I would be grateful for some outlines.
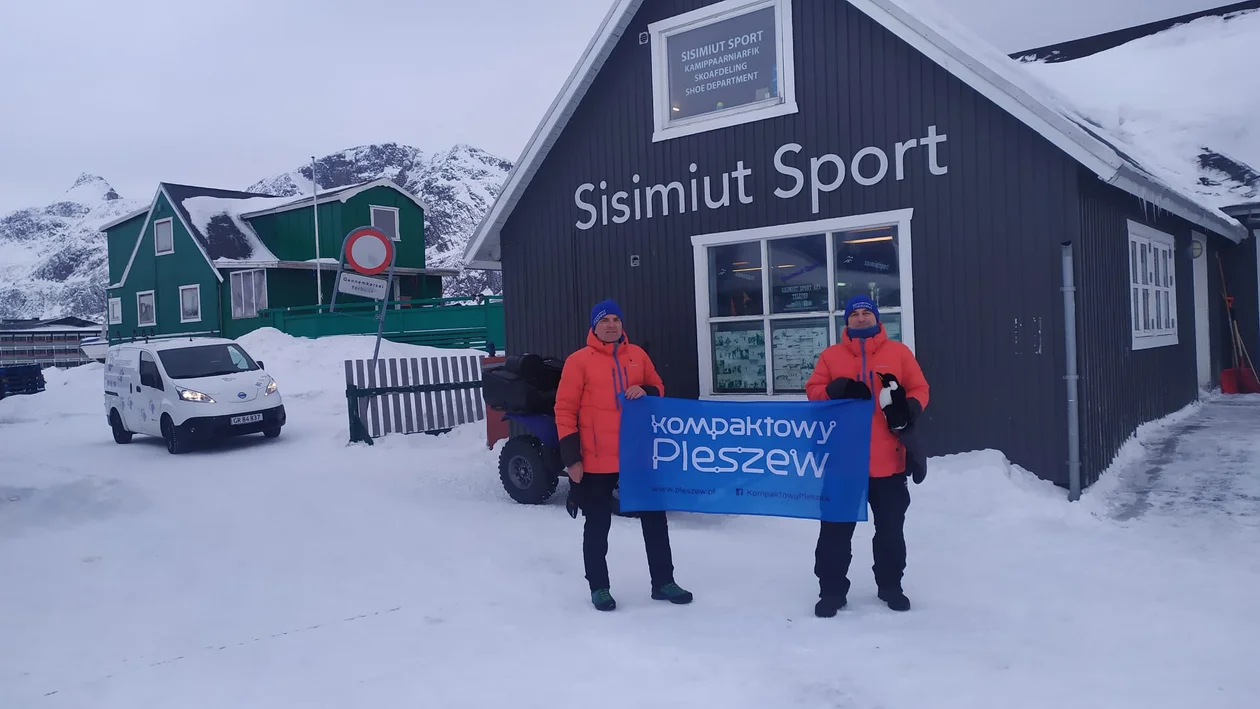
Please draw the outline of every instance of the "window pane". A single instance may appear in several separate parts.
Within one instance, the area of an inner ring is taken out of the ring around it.
[[[1132,290],[1132,315],[1133,329],[1140,332],[1141,328],[1140,317],[1140,306],[1139,297],[1140,289],[1135,286]]]
[[[1172,317],[1170,301],[1170,293],[1166,290],[1163,294],[1164,300],[1164,305],[1165,321],[1164,325],[1165,329],[1172,329]]]
[[[766,393],[766,366],[764,328],[763,322],[759,320],[751,322],[738,322],[716,323],[712,325],[714,380],[714,392],[719,393]]]
[[[670,121],[739,107],[778,96],[778,46],[774,7],[768,7],[674,34],[666,39],[667,50]]]
[[[397,231],[396,227],[397,217],[397,212],[390,210],[373,208],[371,211],[371,221],[373,226],[379,229],[392,239],[397,238]]]
[[[771,313],[778,313],[826,312],[829,308],[827,278],[826,234],[813,235],[771,240],[768,245],[770,265]]]
[[[244,301],[243,274],[239,273],[233,273],[230,278],[231,282],[232,314],[234,318],[240,318],[244,317]]]
[[[828,318],[818,318],[771,321],[771,347],[774,377],[774,393],[804,393],[806,381],[812,373],[819,355],[830,344],[830,329]]]
[[[710,298],[710,317],[725,317],[755,315],[763,315],[763,300],[761,242],[751,242],[713,247],[709,248]]]
[[[1143,283],[1145,285],[1149,283],[1148,272],[1148,259],[1147,246],[1144,242],[1141,246],[1142,285]]]
[[[254,313],[256,316],[258,312],[267,309],[267,297],[265,271],[255,271],[254,274],[253,290],[254,294]]]
[[[1150,288],[1143,288],[1143,330],[1150,330],[1153,324],[1150,317]]]
[[[1131,283],[1138,284],[1138,266],[1137,243],[1133,241],[1130,241],[1131,271]]]
[[[1163,321],[1163,304],[1162,295],[1159,291],[1155,291],[1155,325],[1156,329],[1161,328]]]
[[[836,233],[834,237],[836,281],[836,309],[842,312],[845,301],[856,295],[868,296],[880,307],[901,307],[899,266],[895,227],[881,227],[873,229]]]
[[[1171,257],[1171,252],[1167,250],[1163,251],[1164,265],[1164,274],[1165,276],[1164,287],[1171,287],[1172,281],[1169,271],[1169,261]]]
[[[155,236],[157,243],[157,251],[171,251],[172,233],[172,221],[166,221],[155,224]]]
[[[191,318],[195,318],[199,316],[199,293],[197,289],[186,289],[181,291],[181,297],[182,317],[186,319]]]

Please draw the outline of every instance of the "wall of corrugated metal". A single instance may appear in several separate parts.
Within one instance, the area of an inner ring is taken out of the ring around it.
[[[1140,424],[1173,413],[1198,397],[1194,313],[1193,267],[1189,252],[1192,231],[1188,222],[1159,211],[1122,191],[1082,176],[1082,227],[1078,263],[1078,294],[1081,409],[1082,483],[1092,485]],[[1131,219],[1175,236],[1174,275],[1178,340],[1176,345],[1133,351],[1132,340],[1127,223]]]
[[[794,0],[797,114],[653,144],[650,48],[637,40],[649,23],[708,4],[694,0],[646,0],[504,229],[501,242],[509,351],[565,355],[583,345],[590,305],[609,296],[622,302],[630,338],[648,346],[671,395],[695,397],[699,389],[691,235],[912,207],[916,351],[933,389],[922,433],[932,455],[995,447],[1040,476],[1066,484],[1066,434],[1060,241],[1076,238],[1081,225],[1076,166],[1056,148],[849,5],[831,0]],[[751,171],[752,203],[579,230],[574,223],[586,216],[574,204],[574,190],[583,182],[609,182],[608,193],[631,186],[631,175],[642,175],[641,186],[690,178],[693,161],[700,176],[734,170],[740,160]],[[938,150],[947,175],[931,176],[922,147],[911,151],[905,177],[863,187],[848,179],[812,213],[808,190],[792,199],[777,199],[773,189],[791,184],[773,168],[774,151],[788,141],[803,145],[797,164],[829,152],[849,158],[864,146],[879,146],[891,155],[896,142],[925,136],[932,125],[949,138]],[[632,269],[630,255],[641,255],[641,266]]]

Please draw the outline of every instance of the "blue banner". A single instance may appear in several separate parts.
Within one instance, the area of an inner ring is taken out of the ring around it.
[[[866,521],[873,400],[798,402],[716,402],[646,396],[623,404],[620,439],[620,506],[623,511],[667,510],[722,514],[757,515],[841,521]]]

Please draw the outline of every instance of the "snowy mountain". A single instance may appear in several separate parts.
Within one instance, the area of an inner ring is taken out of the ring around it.
[[[98,227],[119,217],[147,206],[147,200],[124,199],[100,176],[84,173],[55,202],[43,207],[19,210],[0,218],[0,318],[74,316],[103,320],[105,286],[108,275],[106,243]]]
[[[106,242],[99,226],[131,212],[147,207],[152,194],[123,199],[102,177],[85,173],[58,199],[47,206],[25,209],[0,217],[0,318],[76,316],[102,320],[108,274]],[[492,203],[511,167],[512,163],[466,144],[429,154],[410,146],[391,143],[356,147],[315,160],[321,191],[387,176],[431,207],[426,216],[426,245],[431,267],[461,268],[460,257],[473,230]],[[311,169],[309,164],[253,184],[247,190],[280,196],[311,195]],[[445,282],[445,295],[460,296],[502,291],[498,272],[468,271]]]
[[[356,147],[316,160],[316,170],[320,191],[383,177],[388,177],[430,207],[426,215],[426,244],[429,266],[462,269],[460,261],[466,244],[476,226],[492,204],[513,165],[508,161],[468,145],[460,144],[445,151],[429,154],[409,146],[389,143]],[[311,166],[307,164],[294,170],[250,185],[246,191],[285,196],[311,195]],[[487,291],[501,293],[501,277],[497,271],[465,271],[461,277],[446,280],[445,291],[446,296],[474,295]]]

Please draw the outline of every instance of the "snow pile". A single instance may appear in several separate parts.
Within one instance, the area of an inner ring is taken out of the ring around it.
[[[100,364],[48,372],[45,393],[0,400],[0,567],[6,570],[0,617],[0,707],[390,706],[639,707],[645,706],[962,708],[1100,706],[1119,709],[1248,707],[1260,688],[1250,648],[1260,617],[1253,590],[1260,582],[1253,539],[1188,520],[1154,516],[1137,529],[1067,501],[1065,491],[1038,480],[991,450],[932,459],[926,483],[910,486],[908,591],[916,609],[897,615],[877,601],[870,569],[872,523],[857,526],[848,607],[832,620],[813,618],[815,523],[789,519],[670,514],[676,579],[697,594],[693,606],[678,607],[651,601],[637,520],[615,518],[608,557],[618,611],[602,615],[590,609],[581,562],[581,523],[563,513],[564,483],[549,505],[521,506],[506,498],[480,422],[441,436],[387,436],[372,446],[347,444],[343,359],[370,356],[374,338],[358,336],[307,340],[261,329],[240,339],[279,381],[290,422],[278,440],[253,436],[172,458],[157,439],[140,437],[127,446],[113,444],[103,415]],[[1167,478],[1210,485],[1213,468],[1196,458],[1192,468],[1170,460]],[[1230,450],[1240,468],[1260,469],[1260,440],[1250,419],[1250,449]],[[558,669],[561,658],[599,658],[601,670],[576,673]],[[383,343],[384,356],[446,354],[450,351]],[[1220,444],[1213,435],[1186,438],[1206,453]]]
[[[1211,151],[1260,170],[1260,94],[1255,49],[1260,39],[1260,11],[1249,11],[1230,18],[1204,17],[1090,56],[1059,63],[1030,62],[1023,65],[1026,70],[1068,96],[1099,125],[1128,144],[1142,147],[1142,164],[1157,176],[1197,195],[1199,200],[1217,207],[1256,199],[1260,191],[1260,176],[1249,185],[1234,176],[1204,165],[1200,157]]]

